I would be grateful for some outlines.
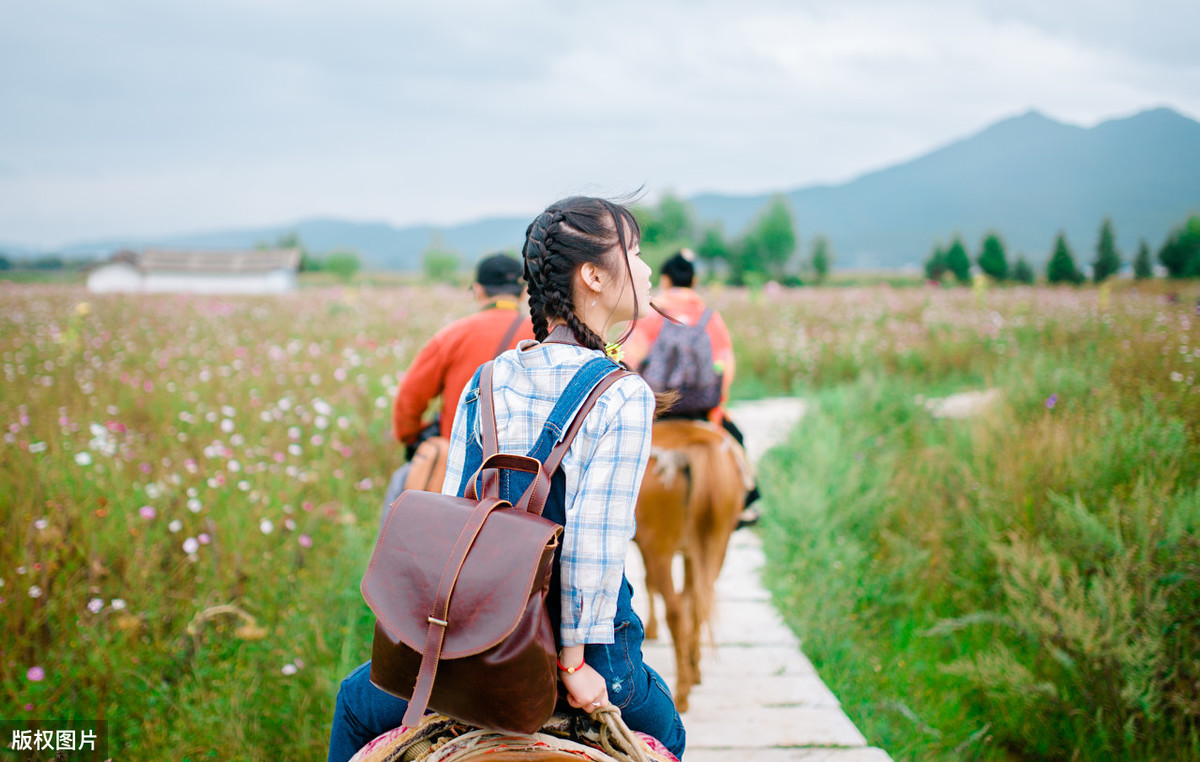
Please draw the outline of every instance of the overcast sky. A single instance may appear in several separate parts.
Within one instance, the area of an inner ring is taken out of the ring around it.
[[[616,194],[644,186],[650,200],[662,192],[762,192],[843,180],[914,156],[1030,108],[1084,127],[1160,105],[1200,119],[1200,3],[1195,0],[1018,0],[642,2],[556,3],[527,0],[408,3],[401,0],[206,0],[197,4],[156,0],[5,0],[0,6],[0,242],[48,245],[112,235],[151,235],[290,223],[312,215],[406,223],[452,223],[501,214],[531,215],[562,195],[578,192]]]

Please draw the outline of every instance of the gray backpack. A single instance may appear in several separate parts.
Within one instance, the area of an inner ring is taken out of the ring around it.
[[[657,338],[639,369],[641,375],[655,392],[675,391],[679,393],[679,399],[666,414],[670,417],[701,417],[720,404],[723,377],[715,368],[712,344],[705,328],[712,316],[712,309],[707,308],[695,326],[676,324],[666,319]]]

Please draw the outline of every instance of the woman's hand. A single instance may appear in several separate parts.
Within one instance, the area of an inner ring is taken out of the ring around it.
[[[607,686],[604,677],[589,665],[585,665],[570,675],[560,670],[560,676],[568,694],[568,703],[573,707],[581,709],[589,713],[608,703]]]
[[[608,703],[606,680],[592,667],[584,663],[584,646],[578,645],[563,648],[559,656],[559,674],[567,691],[569,704],[573,707],[581,709],[588,713]]]

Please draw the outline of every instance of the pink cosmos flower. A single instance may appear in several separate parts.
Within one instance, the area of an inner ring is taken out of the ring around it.
[[[29,669],[27,673],[27,679],[33,682],[39,682],[45,679],[45,670],[40,666],[34,666]]]
[[[139,510],[139,515],[145,520],[153,520],[157,515],[156,510],[150,506],[142,506]]]

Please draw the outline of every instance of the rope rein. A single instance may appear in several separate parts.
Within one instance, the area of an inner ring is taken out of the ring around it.
[[[611,704],[607,704],[592,711],[590,715],[600,726],[600,742],[605,752],[621,762],[653,762],[648,754],[642,742],[628,727],[622,718],[619,708]]]

